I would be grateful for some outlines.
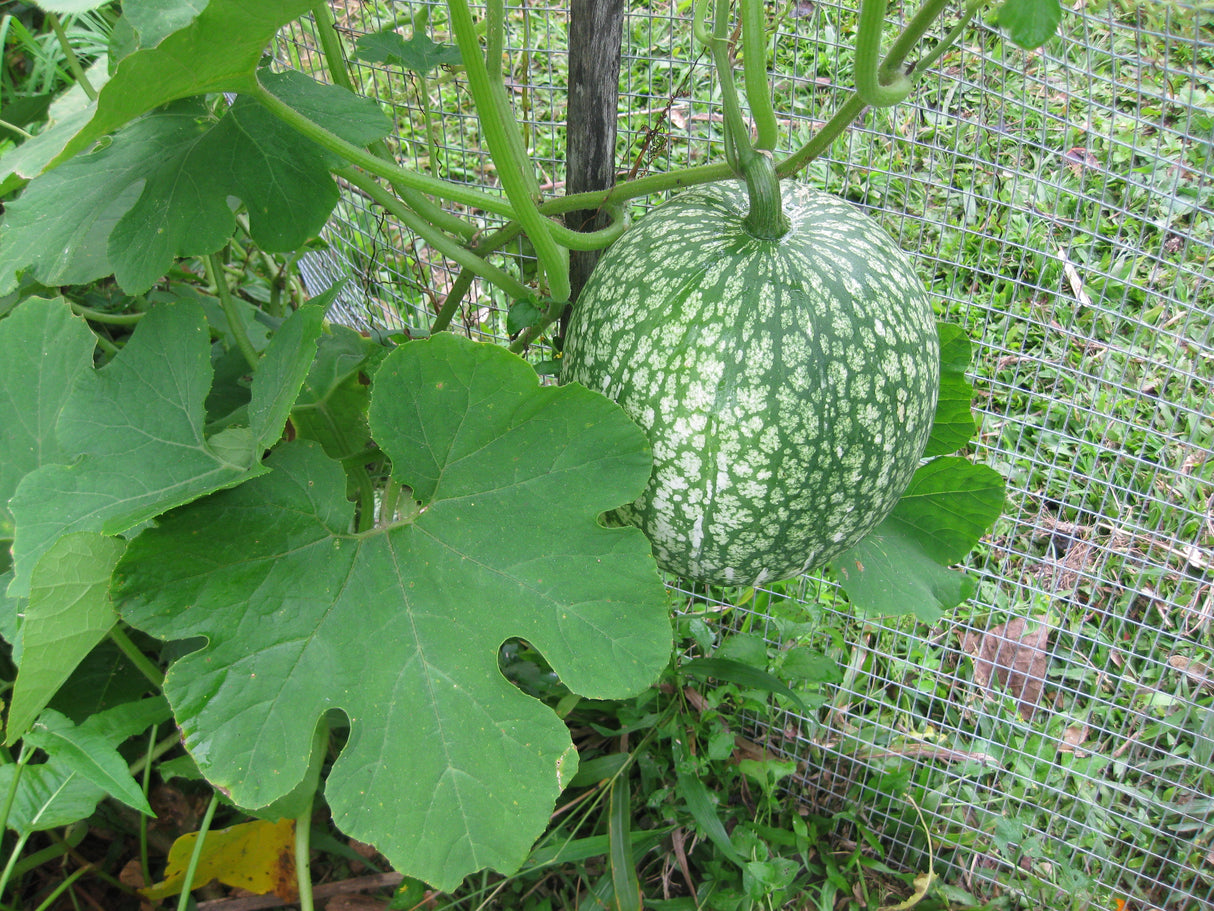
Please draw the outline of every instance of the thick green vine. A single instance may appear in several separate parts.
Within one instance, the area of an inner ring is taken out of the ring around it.
[[[907,73],[892,70],[884,64],[881,53],[882,36],[887,6],[886,0],[862,0],[859,17],[856,42],[856,68],[855,72],[856,92],[865,103],[877,107],[887,107],[899,103],[909,95],[913,87],[913,81]]]

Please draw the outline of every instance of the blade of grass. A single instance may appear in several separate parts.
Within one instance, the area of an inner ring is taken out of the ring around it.
[[[701,830],[723,855],[739,867],[743,867],[746,863],[733,844],[729,835],[717,814],[710,795],[705,785],[700,779],[679,770],[677,774],[677,790]]]
[[[177,911],[186,911],[190,904],[192,888],[206,837],[219,802],[218,793],[213,793],[206,810],[197,835],[189,863],[187,867],[178,902]]]
[[[641,891],[633,858],[630,828],[630,787],[627,777],[621,777],[616,779],[611,789],[608,824],[610,845],[609,855],[612,879],[616,897],[616,908],[620,911],[641,911]]]

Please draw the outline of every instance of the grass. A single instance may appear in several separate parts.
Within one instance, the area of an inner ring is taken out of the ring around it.
[[[24,130],[35,126],[44,118],[50,102],[60,91],[74,83],[64,48],[56,35],[45,22],[43,13],[32,4],[17,2],[7,5],[0,17],[0,92],[0,120],[12,127]],[[93,62],[107,53],[110,34],[117,16],[115,11],[104,5],[97,9],[63,16],[61,24],[68,43],[84,68]],[[21,137],[11,129],[0,125],[0,153]]]

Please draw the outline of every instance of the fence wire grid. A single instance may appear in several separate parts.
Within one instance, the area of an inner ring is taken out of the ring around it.
[[[736,597],[681,588],[685,608],[764,636],[778,664],[791,641],[812,642],[838,658],[846,673],[810,713],[755,717],[752,735],[775,755],[798,762],[789,794],[836,819],[840,832],[879,831],[890,863],[925,871],[930,850],[941,879],[986,896],[1015,895],[1029,907],[1188,910],[1214,907],[1214,311],[1212,161],[1214,134],[1214,8],[1184,2],[1079,2],[1065,8],[1059,36],[1039,51],[1021,52],[980,23],[930,71],[906,103],[866,115],[801,177],[868,210],[915,259],[943,318],[963,324],[973,340],[978,436],[972,454],[1008,479],[1008,509],[967,565],[978,592],[935,624],[855,617],[830,580],[810,577]],[[722,157],[721,117],[708,60],[694,47],[680,4],[635,0],[624,19],[618,172],[661,170]],[[306,260],[305,279],[320,290],[339,274],[349,279],[334,315],[363,328],[424,327],[454,278],[454,267],[351,190],[328,226],[329,249]],[[827,0],[793,0],[768,7],[775,49],[772,84],[785,152],[803,143],[846,95],[856,10]],[[426,78],[352,60],[358,84],[396,119],[400,160],[447,178],[497,186],[459,71],[436,69]],[[508,46],[513,101],[547,193],[562,193],[568,10],[559,3],[529,0],[510,8]],[[348,52],[361,35],[397,25],[408,36],[418,12],[436,42],[448,38],[443,4],[341,1],[332,6]],[[503,338],[505,299],[482,287],[472,294],[461,318],[468,333]],[[305,24],[282,36],[280,60],[324,80],[315,31]]]

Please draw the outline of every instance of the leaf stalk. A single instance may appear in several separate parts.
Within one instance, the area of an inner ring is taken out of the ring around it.
[[[349,142],[292,108],[259,83],[253,96],[274,115],[322,147],[371,174],[396,184],[444,199],[456,204],[478,209],[508,218],[514,218],[514,208],[508,199],[464,185],[442,180],[429,175],[401,167]]]
[[[755,149],[773,151],[778,140],[778,124],[772,100],[768,77],[764,3],[760,0],[741,0],[741,6],[744,82],[748,105],[755,125],[756,136]]]
[[[203,259],[207,278],[214,286],[222,309],[228,321],[230,329],[238,347],[252,369],[256,369],[259,361],[259,357],[248,336],[243,319],[232,296],[222,264],[217,254],[210,254]]]
[[[434,227],[398,198],[361,172],[352,168],[342,168],[334,172],[359,190],[400,220],[408,228],[416,233],[439,252],[515,297],[525,298],[533,296],[532,290],[511,275],[487,262],[475,253]]]
[[[789,222],[783,211],[779,178],[769,153],[758,150],[751,143],[749,130],[743,117],[730,59],[728,39],[730,0],[716,0],[712,38],[708,45],[721,86],[726,127],[727,157],[731,149],[736,159],[736,165],[746,183],[750,208],[743,222],[745,229],[754,237],[766,240],[776,240],[789,231]],[[761,4],[756,10],[754,0],[744,0],[743,15],[744,36],[748,25],[754,41],[760,46],[746,57],[747,98],[762,98],[761,105],[770,110],[770,95],[767,87],[766,56],[762,44],[763,25]],[[765,129],[769,131],[774,125],[774,111]]]
[[[532,242],[551,297],[565,302],[571,293],[569,274],[568,251],[556,242],[552,233],[552,224],[540,213],[533,189],[534,174],[529,179],[524,169],[525,152],[517,126],[502,87],[491,78],[480,48],[467,0],[449,0],[451,26],[463,60],[470,90],[474,100],[485,141],[508,199],[514,210],[513,215],[520,223]]]
[[[117,623],[108,631],[108,636],[131,662],[157,690],[163,689],[164,675],[160,668],[145,655]]]

